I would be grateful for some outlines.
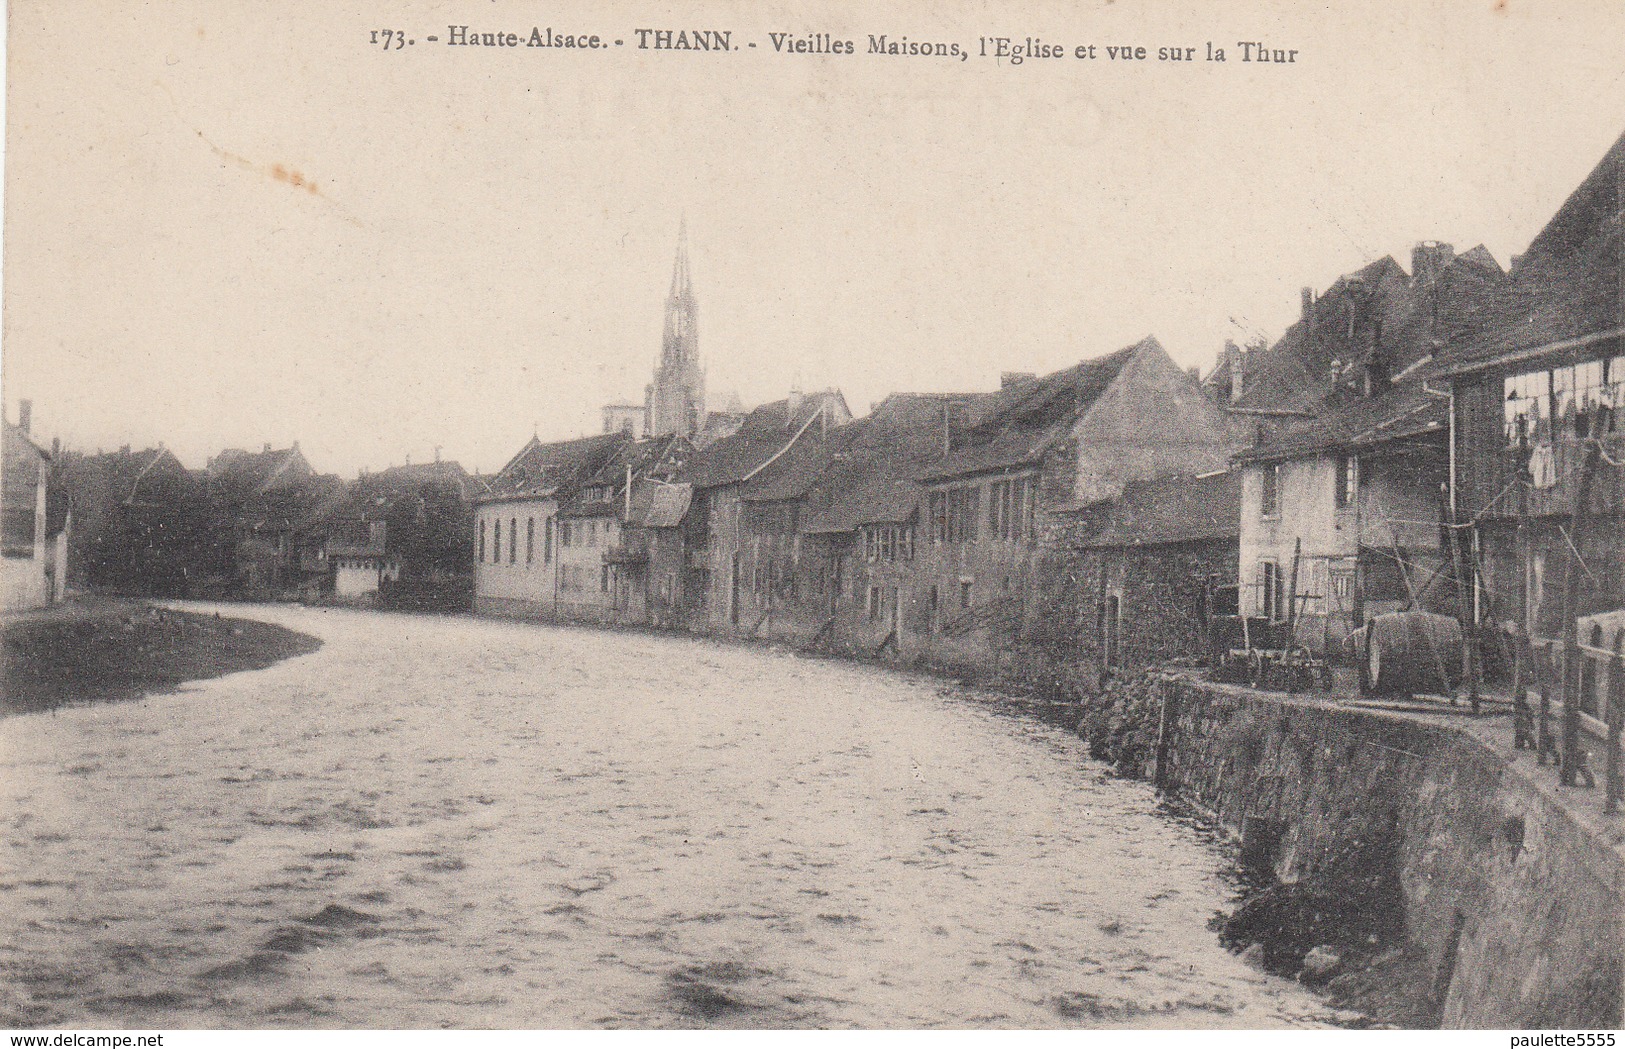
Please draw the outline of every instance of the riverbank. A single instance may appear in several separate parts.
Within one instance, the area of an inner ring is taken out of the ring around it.
[[[213,678],[240,671],[262,669],[322,647],[314,637],[255,620],[204,615],[158,608],[136,600],[84,598],[34,611],[7,615],[0,624],[0,639],[3,643],[3,667],[0,671],[0,717],[70,706],[120,701],[171,690],[185,682]]]
[[[1207,682],[1192,674],[1150,672],[1120,679],[1081,712],[1079,729],[1095,756],[1198,807],[1240,839],[1242,863],[1254,871],[1256,888],[1216,927],[1225,943],[1268,970],[1321,986],[1333,1003],[1406,1027],[1615,1027],[1620,1022],[1625,863],[1617,817],[1602,827],[1592,812],[1596,793],[1556,787],[1494,736],[1499,721],[1348,707],[1325,697],[1274,694]]]

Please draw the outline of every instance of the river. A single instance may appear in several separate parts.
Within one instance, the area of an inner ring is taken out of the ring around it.
[[[1109,777],[1076,736],[941,680],[755,647],[467,618],[234,605],[225,614],[260,618],[321,637],[322,650],[266,669],[188,685],[177,694],[0,721],[0,1025],[98,1027],[1276,1027],[1326,1024],[1333,1012],[1302,987],[1255,971],[1221,948],[1206,923],[1231,897],[1224,854],[1193,825],[1167,815],[1149,786]]]

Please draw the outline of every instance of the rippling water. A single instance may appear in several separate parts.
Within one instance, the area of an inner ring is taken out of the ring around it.
[[[1035,720],[1015,719],[934,680],[751,648],[499,622],[298,609],[232,609],[323,637],[323,650],[269,669],[196,684],[177,696],[0,720],[0,1024],[187,1027],[968,1026],[1277,1026],[1322,1023],[1329,1011],[1301,987],[1257,973],[1220,948],[1205,923],[1228,899],[1221,854],[1193,828],[1160,813],[1150,787],[1107,778],[1076,737]]]

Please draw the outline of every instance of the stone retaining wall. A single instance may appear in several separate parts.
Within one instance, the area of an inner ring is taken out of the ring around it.
[[[1244,837],[1244,847],[1263,848],[1278,877],[1287,882],[1314,875],[1341,845],[1387,834],[1398,842],[1406,937],[1424,951],[1441,1005],[1442,1026],[1469,1028],[1614,1028],[1622,1024],[1622,941],[1625,937],[1625,858],[1482,742],[1468,733],[1397,714],[1345,708],[1167,674],[1157,677],[1163,718],[1156,748],[1158,784],[1205,809]]]

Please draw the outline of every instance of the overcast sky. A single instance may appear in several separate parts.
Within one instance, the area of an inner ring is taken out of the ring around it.
[[[1625,3],[1365,3],[589,3],[476,0],[407,4],[12,0],[5,203],[4,402],[33,399],[36,434],[85,449],[166,442],[192,467],[223,447],[299,441],[317,470],[344,473],[443,454],[489,472],[537,431],[546,439],[596,431],[600,404],[640,399],[656,356],[679,219],[686,212],[709,386],[756,403],[801,387],[839,386],[858,413],[891,391],[992,389],[1002,370],[1050,371],[1155,334],[1180,363],[1208,368],[1225,337],[1280,333],[1298,311],[1298,292],[1391,253],[1406,266],[1416,239],[1487,245],[1503,264],[1526,244],[1625,128]],[[449,24],[504,31],[596,32],[626,45],[597,52],[447,46]],[[701,55],[636,49],[638,27],[730,30],[737,52]],[[1011,65],[974,57],[981,35],[1066,44],[1067,58]],[[857,43],[854,57],[775,55],[768,32],[829,32]],[[961,44],[971,60],[865,55],[869,33]],[[1235,43],[1245,39],[1299,51],[1292,66],[1240,64]],[[1157,63],[1158,46],[1225,46],[1230,62]],[[371,29],[401,28],[416,44],[386,53],[369,42]],[[1146,45],[1152,60],[1114,63],[1105,46]],[[1093,42],[1100,58],[1076,60],[1071,49]]]

